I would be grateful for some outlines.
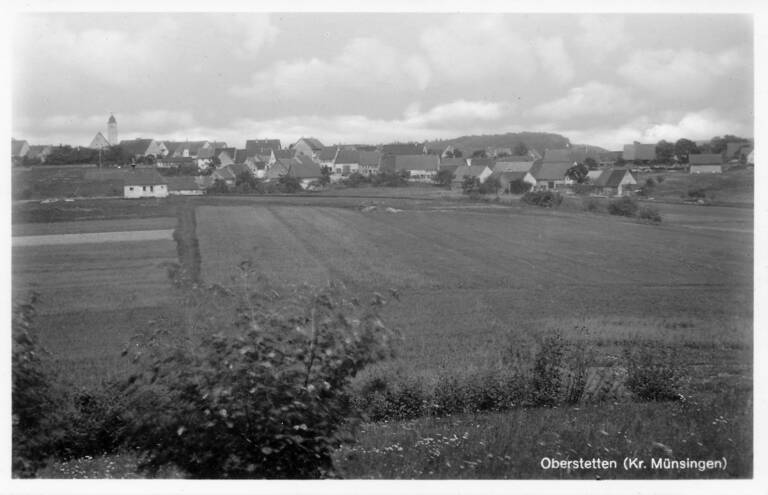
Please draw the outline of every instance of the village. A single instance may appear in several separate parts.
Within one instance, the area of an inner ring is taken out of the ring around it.
[[[694,142],[680,139],[694,147],[687,153],[672,154],[674,147],[635,142],[624,146],[622,151],[608,151],[588,145],[574,145],[566,148],[537,150],[519,142],[502,147],[487,147],[483,149],[461,149],[451,145],[436,150],[427,143],[397,143],[378,145],[343,144],[327,146],[314,137],[302,137],[286,147],[279,139],[247,139],[244,148],[236,148],[219,141],[166,141],[146,138],[118,140],[117,119],[111,114],[107,123],[107,137],[99,131],[87,148],[63,147],[97,168],[111,168],[110,178],[123,180],[123,197],[128,198],[166,197],[170,195],[201,195],[208,191],[224,192],[233,189],[238,183],[254,179],[270,184],[289,177],[303,190],[318,190],[328,185],[362,181],[381,174],[396,176],[407,182],[436,183],[461,192],[468,179],[482,184],[491,179],[496,193],[515,193],[550,190],[569,191],[576,186],[582,192],[606,196],[632,195],[638,188],[638,173],[654,170],[681,170],[693,175],[722,173],[733,166],[754,166],[753,141],[738,138],[737,142],[720,139],[719,149],[701,153]],[[56,148],[49,145],[31,145],[24,140],[12,139],[12,163],[16,166],[48,165]],[[710,143],[702,143],[705,151]]]

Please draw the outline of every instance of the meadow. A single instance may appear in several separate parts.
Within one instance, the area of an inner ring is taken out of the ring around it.
[[[524,407],[491,414],[454,414],[364,424],[355,434],[356,444],[337,451],[337,465],[345,476],[357,478],[593,477],[599,473],[544,472],[535,464],[541,455],[652,455],[661,445],[678,455],[729,456],[729,472],[601,473],[602,477],[743,477],[751,474],[752,308],[752,210],[660,204],[664,221],[660,226],[606,215],[518,206],[468,205],[433,199],[305,197],[216,198],[164,202],[154,211],[151,202],[94,201],[76,222],[14,224],[15,236],[173,228],[177,211],[194,212],[194,230],[185,232],[199,243],[200,282],[232,287],[238,283],[238,264],[245,259],[276,288],[291,288],[307,283],[316,287],[338,280],[360,298],[377,290],[389,299],[382,316],[404,336],[395,359],[372,366],[357,378],[356,388],[376,379],[411,381],[429,389],[444,378],[503,371],[511,354],[536,347],[542,335],[557,329],[571,342],[585,342],[594,353],[594,366],[612,366],[625,349],[646,345],[664,352],[671,350],[684,373],[681,387],[684,403],[613,402],[541,409]],[[38,321],[43,342],[74,382],[87,387],[123,371],[118,355],[133,334],[158,325],[180,328],[186,316],[176,300],[164,265],[179,261],[173,241],[144,241],[131,243],[13,248],[14,297],[33,287],[41,293]],[[115,459],[76,460],[78,476],[105,476],[104,467]],[[46,476],[72,475],[72,465],[64,463],[47,472]],[[32,205],[22,212],[35,218],[52,205]],[[65,204],[60,218],[70,218],[76,206]],[[379,207],[371,212],[360,208],[371,203]]]

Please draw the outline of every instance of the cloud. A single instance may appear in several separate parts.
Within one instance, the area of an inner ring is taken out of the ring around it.
[[[550,120],[565,121],[594,117],[625,116],[641,109],[641,103],[631,95],[628,90],[597,81],[591,81],[583,86],[573,88],[568,91],[567,95],[559,99],[535,106],[530,112],[533,116]]]
[[[566,84],[572,81],[575,75],[575,71],[573,65],[572,60],[567,53],[561,36],[551,38],[538,38],[536,42],[536,50],[541,67],[543,72],[553,78],[556,83],[561,84]]]
[[[424,89],[429,82],[430,72],[424,63],[416,56],[405,57],[394,49],[375,38],[359,37],[351,40],[337,56],[331,59],[312,58],[293,61],[282,61],[254,74],[249,85],[234,86],[231,91],[234,95],[261,98],[269,98],[278,97],[301,101],[313,101],[319,98],[325,98],[329,93],[350,90],[373,93],[384,91]]]
[[[678,50],[670,49],[660,50],[640,50],[633,53],[627,61],[619,67],[618,72],[628,83],[654,94],[657,99],[694,101],[706,96],[732,71],[741,70],[750,65],[737,50],[733,49],[713,54],[687,49]]]
[[[139,32],[129,32],[125,30],[96,27],[79,30],[71,29],[55,18],[30,15],[18,17],[15,33],[16,53],[23,55],[18,62],[32,71],[42,71],[42,75],[34,72],[35,77],[56,77],[59,84],[86,79],[121,87],[134,87],[148,81],[146,75],[165,66],[168,62],[156,51],[163,38],[173,38],[178,29],[178,24],[166,19],[152,22]]]
[[[624,17],[616,15],[581,15],[578,23],[581,31],[574,41],[584,54],[587,61],[602,62],[609,55],[626,46],[630,39],[630,35],[628,34]]]

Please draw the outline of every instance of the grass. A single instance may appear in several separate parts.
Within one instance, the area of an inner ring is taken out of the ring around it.
[[[356,435],[357,443],[336,452],[336,464],[345,477],[372,479],[474,479],[483,478],[610,479],[653,478],[658,479],[751,477],[751,427],[751,399],[749,394],[730,392],[717,399],[699,402],[583,405],[578,407],[521,409],[505,413],[425,418],[407,421],[364,424]],[[650,458],[697,459],[728,459],[726,471],[623,470],[623,457],[637,457],[650,464]],[[598,458],[617,461],[618,469],[544,470],[539,462],[545,457],[567,460]]]
[[[688,191],[696,189],[703,190],[706,194],[706,198],[709,202],[725,204],[731,203],[749,205],[754,204],[754,170],[727,170],[721,174],[712,174],[692,175],[686,172],[672,172],[639,174],[637,178],[638,184],[644,184],[647,178],[651,177],[655,179],[660,176],[664,178],[661,184],[656,184],[649,194],[657,200],[674,201],[688,200]]]
[[[12,177],[13,183],[13,199],[33,199],[79,197],[100,196],[123,196],[123,180],[110,175],[102,175],[99,170],[91,166],[65,166],[63,167],[44,167],[14,168]]]
[[[683,455],[709,455],[718,451],[729,457],[729,473],[643,473],[641,477],[749,476],[752,450],[744,446],[751,446],[752,306],[752,212],[731,208],[660,205],[665,223],[653,226],[608,216],[518,207],[465,208],[448,201],[370,199],[403,210],[359,212],[360,198],[332,198],[308,195],[294,198],[203,198],[192,201],[133,202],[121,200],[86,203],[87,218],[126,218],[126,225],[161,223],[181,208],[196,208],[196,229],[183,234],[198,238],[202,281],[231,286],[239,262],[246,258],[278,288],[340,280],[355,293],[397,290],[400,301],[390,300],[382,316],[405,336],[397,358],[363,372],[361,382],[376,374],[408,377],[428,387],[441,377],[504,369],[508,349],[529,347],[544,330],[560,329],[568,339],[583,339],[596,353],[599,365],[607,364],[626,347],[642,344],[673,349],[685,373],[683,394],[702,411],[671,403],[615,403],[551,409],[518,409],[499,414],[423,418],[406,422],[368,424],[357,434],[358,446],[338,453],[338,463],[348,477],[513,477],[567,476],[537,469],[538,455],[593,455],[597,453],[650,455],[654,440]],[[129,336],[148,327],[151,319],[182,332],[185,315],[175,310],[169,282],[156,263],[178,260],[174,243],[125,245],[118,254],[106,246],[50,247],[14,252],[14,289],[37,285],[43,293],[42,342],[55,350],[64,372],[86,385],[120,370],[116,357]],[[61,218],[78,218],[69,207],[66,203]],[[637,473],[602,473],[603,477],[633,476]],[[735,393],[727,400],[715,400],[725,390]],[[431,458],[429,448],[438,446],[441,455]],[[19,227],[42,233],[50,227]],[[589,328],[588,334],[573,332],[577,326]],[[50,229],[76,229],[76,223]],[[595,473],[568,473],[591,478]]]

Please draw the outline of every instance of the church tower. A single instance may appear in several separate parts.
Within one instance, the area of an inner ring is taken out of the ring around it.
[[[117,123],[115,117],[111,114],[108,123],[108,134],[107,139],[110,145],[114,146],[120,143],[118,141],[118,136]]]

